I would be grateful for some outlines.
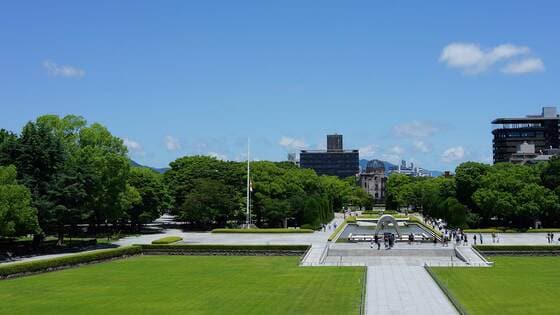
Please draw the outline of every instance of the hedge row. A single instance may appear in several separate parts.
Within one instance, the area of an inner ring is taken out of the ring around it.
[[[560,245],[476,245],[472,247],[481,252],[505,251],[509,252],[522,251],[524,252],[531,251],[537,252],[542,251],[560,251]]]
[[[333,233],[329,236],[328,241],[332,241],[346,226],[349,223],[356,223],[356,217],[352,216],[349,216],[335,229]]]
[[[285,250],[294,251],[304,251],[309,249],[310,245],[237,245],[205,244],[179,244],[177,245],[137,245],[143,250],[152,250],[175,251],[281,251]]]
[[[465,229],[464,232],[469,233],[547,233],[551,232],[560,233],[560,228],[553,228],[531,229],[516,229],[501,227],[496,227],[494,228],[469,229]]]
[[[57,258],[48,259],[25,262],[2,265],[0,265],[0,278],[8,277],[8,276],[16,274],[32,273],[42,271],[46,271],[63,267],[103,260],[124,256],[128,256],[140,254],[142,253],[142,249],[137,246],[130,246],[111,249],[101,250],[90,252],[65,256]]]
[[[259,229],[255,228],[247,229],[235,229],[220,228],[210,231],[213,233],[312,233],[315,231],[311,229],[289,229],[279,228]]]
[[[182,240],[182,237],[174,236],[170,236],[162,238],[152,241],[152,244],[170,244],[175,243]]]
[[[529,233],[546,233],[551,232],[560,233],[560,228],[544,228],[540,229],[530,229],[525,232]]]

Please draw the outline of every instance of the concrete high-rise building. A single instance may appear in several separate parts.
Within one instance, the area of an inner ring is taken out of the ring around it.
[[[350,176],[354,176],[359,173],[359,150],[344,150],[342,146],[342,135],[329,135],[327,138],[328,145],[326,150],[302,150],[300,153],[300,167],[313,169],[319,175],[325,175],[336,176],[340,178],[345,178]]]
[[[560,117],[557,113],[556,107],[543,107],[541,115],[529,115],[519,118],[497,118],[491,122],[494,126],[492,131],[493,137],[493,159],[494,163],[510,161],[511,157],[518,152],[518,148],[524,143],[534,145],[534,152],[541,152],[548,149],[560,148]]]
[[[343,149],[343,139],[342,135],[334,134],[332,135],[327,135],[327,151],[342,151]]]

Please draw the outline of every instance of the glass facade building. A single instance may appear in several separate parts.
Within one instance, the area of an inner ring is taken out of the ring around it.
[[[342,135],[327,135],[327,144],[328,148],[326,151],[322,150],[302,150],[300,153],[300,167],[313,169],[319,175],[323,175],[336,176],[340,178],[345,178],[350,176],[354,176],[359,173],[359,150],[343,150],[342,143]]]
[[[556,107],[544,107],[541,115],[531,115],[520,118],[499,118],[492,121],[493,127],[492,133],[493,135],[493,159],[494,163],[503,162],[509,162],[511,157],[517,152],[520,145],[524,143],[533,144],[536,152],[543,151],[548,149],[560,147],[560,135],[559,128],[560,118],[556,111]]]

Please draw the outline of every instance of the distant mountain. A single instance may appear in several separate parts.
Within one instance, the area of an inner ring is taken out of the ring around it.
[[[390,170],[396,169],[399,167],[398,166],[389,162],[381,160],[378,161],[380,161],[384,164],[385,168],[385,172],[387,172]],[[442,171],[432,170],[427,170],[431,175],[432,177],[436,177],[444,175]],[[364,159],[360,159],[359,163],[360,167],[360,169],[365,170],[367,163],[371,160]]]
[[[130,164],[131,166],[135,167],[148,168],[154,171],[162,174],[166,172],[166,171],[170,169],[169,167],[163,168],[156,168],[143,165],[140,164],[130,159],[129,158]]]

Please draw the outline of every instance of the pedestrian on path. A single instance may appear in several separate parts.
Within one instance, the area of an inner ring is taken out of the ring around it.
[[[483,243],[483,237],[481,233],[479,233],[479,238],[481,246]]]
[[[550,233],[547,233],[547,241],[550,245],[551,241],[551,239],[550,241],[551,237]]]
[[[492,236],[492,242],[495,243],[496,241],[496,235],[493,231]]]
[[[377,245],[377,250],[380,250],[380,243],[378,234],[375,234],[374,237],[375,244]]]
[[[477,239],[476,235],[477,234],[473,235],[473,242],[475,246],[477,243]]]

